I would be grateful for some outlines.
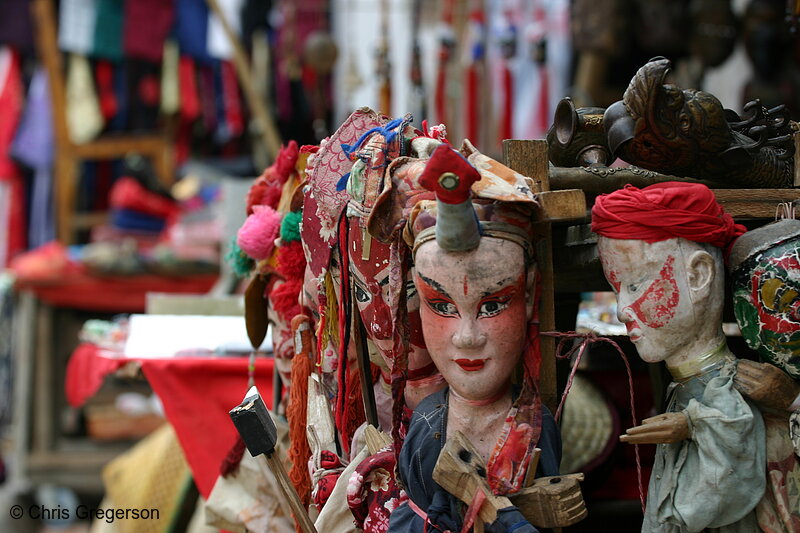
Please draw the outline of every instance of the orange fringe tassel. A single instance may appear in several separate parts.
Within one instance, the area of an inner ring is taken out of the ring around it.
[[[313,370],[310,319],[304,315],[298,315],[292,321],[293,338],[298,339],[298,329],[300,329],[300,336],[303,340],[302,346],[295,346],[295,355],[292,362],[292,386],[290,390],[289,404],[286,411],[289,427],[290,446],[288,456],[292,464],[288,474],[304,505],[309,506],[311,494],[311,481],[307,466],[311,453],[306,434],[307,414],[308,379]],[[301,329],[305,322],[305,329]]]

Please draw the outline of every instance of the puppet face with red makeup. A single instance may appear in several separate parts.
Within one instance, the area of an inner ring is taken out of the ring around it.
[[[418,247],[415,258],[415,281],[420,297],[420,314],[424,336],[431,357],[453,391],[464,398],[478,401],[491,399],[507,391],[513,370],[523,351],[527,322],[530,310],[532,278],[527,275],[522,248],[513,242],[493,237],[483,237],[477,249],[465,252],[444,252],[433,239]]]
[[[381,366],[385,381],[388,383],[393,363],[393,330],[391,304],[391,290],[389,284],[390,262],[390,253],[389,246],[369,237],[368,251],[365,253],[365,237],[358,224],[353,220],[350,230],[349,245],[350,270],[353,289],[353,297],[359,310],[368,337],[376,349],[381,360],[375,362]],[[426,347],[420,323],[420,303],[414,283],[406,283],[405,297],[409,323],[409,347],[408,362],[409,374],[413,376],[416,371],[423,370],[423,377],[431,372],[424,373],[424,369],[432,363]],[[409,407],[414,408],[421,399],[442,386],[438,383],[434,383],[434,389],[427,387],[415,388],[410,386],[406,390],[406,399]]]
[[[349,264],[353,289],[353,297],[358,307],[368,337],[377,348],[384,362],[382,366],[385,372],[391,370],[392,336],[392,320],[390,307],[389,272],[389,246],[368,237],[369,242],[368,247],[364,248],[364,233],[360,230],[357,219],[352,219],[349,235]]]
[[[598,248],[605,275],[617,295],[617,312],[619,320],[625,324],[630,338],[642,359],[651,363],[662,361],[675,365],[703,353],[719,328],[721,299],[713,288],[717,270],[721,267],[703,246],[683,239],[671,239],[653,243],[631,239],[612,239],[600,236]]]

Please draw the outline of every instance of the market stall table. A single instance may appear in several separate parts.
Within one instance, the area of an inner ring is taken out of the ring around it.
[[[125,276],[106,276],[94,274],[84,271],[75,271],[60,276],[56,279],[35,279],[20,277],[15,280],[16,291],[32,291],[39,300],[52,306],[98,312],[144,312],[147,292],[200,294],[208,292],[218,280],[218,274],[206,274],[182,276],[172,276],[148,274]]]
[[[100,389],[105,377],[133,360],[139,365],[146,379],[163,404],[166,416],[176,433],[201,495],[207,499],[218,476],[221,463],[236,440],[236,431],[227,412],[240,403],[247,389],[248,371],[248,357],[206,357],[150,358],[132,359],[89,343],[81,343],[73,353],[67,365],[65,388],[67,400],[74,407],[79,407]],[[272,398],[274,359],[261,356],[257,361],[255,381],[266,400]]]
[[[93,491],[102,489],[98,474],[101,467],[121,451],[120,446],[107,445],[99,446],[64,436],[61,425],[65,415],[61,392],[67,358],[77,344],[77,331],[87,318],[107,317],[114,313],[144,312],[147,293],[152,292],[206,294],[218,280],[217,274],[188,275],[184,276],[151,274],[128,276],[102,276],[70,263],[50,276],[34,276],[17,270],[13,288],[16,294],[13,323],[16,375],[14,381],[14,454],[12,476],[21,481],[35,484],[44,482],[61,484],[75,488]]]

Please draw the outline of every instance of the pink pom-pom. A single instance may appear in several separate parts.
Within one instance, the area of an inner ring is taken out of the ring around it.
[[[255,260],[262,260],[270,257],[274,249],[276,239],[280,230],[281,214],[268,206],[255,205],[252,213],[237,232],[237,244],[246,254]]]

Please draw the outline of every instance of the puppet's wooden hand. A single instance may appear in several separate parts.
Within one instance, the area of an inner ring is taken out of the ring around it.
[[[800,393],[800,385],[784,372],[774,365],[746,360],[739,360],[737,372],[734,378],[734,385],[739,391],[753,400],[763,407],[787,410]]]
[[[620,441],[633,444],[653,444],[677,442],[689,438],[690,434],[688,418],[681,412],[675,413],[666,413],[642,420],[642,425],[627,429],[625,435],[620,436]]]

